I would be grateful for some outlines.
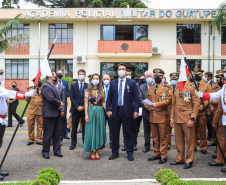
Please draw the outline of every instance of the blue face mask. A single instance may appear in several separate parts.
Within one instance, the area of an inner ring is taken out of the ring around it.
[[[171,80],[171,85],[176,86],[177,85],[177,81],[175,80]]]
[[[153,78],[146,78],[146,80],[149,85],[153,82]]]
[[[57,76],[61,79],[63,76],[64,75],[60,74]]]

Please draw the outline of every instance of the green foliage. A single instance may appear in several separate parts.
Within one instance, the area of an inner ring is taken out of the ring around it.
[[[63,77],[62,80],[64,80],[68,82],[69,87],[69,89],[72,83],[73,83],[73,79],[69,77]],[[42,84],[44,84],[46,80],[46,78],[43,78],[42,80]]]
[[[150,39],[146,37],[142,38],[142,41],[150,41]]]
[[[166,184],[169,185],[188,185],[190,184],[186,181],[177,179],[175,179]]]
[[[134,8],[147,8],[147,6],[143,3],[142,2],[140,3],[135,4]]]
[[[128,4],[130,8],[130,4],[128,2],[124,2],[120,4],[120,8],[127,8],[127,6]]]
[[[58,181],[54,175],[50,173],[44,173],[39,175],[38,175],[36,179],[36,180],[40,180],[38,179],[43,180],[44,180],[50,183],[50,185],[58,185],[59,184]]]
[[[37,179],[31,184],[34,185],[51,185],[50,182],[44,179]]]
[[[20,8],[19,5],[19,0],[2,0],[2,8]]]
[[[178,175],[170,169],[161,169],[160,172],[159,170],[155,176],[155,180],[156,178],[157,182],[161,183],[161,185],[167,185],[167,183],[175,179],[179,179]]]
[[[226,24],[226,18],[225,20],[226,14],[226,3],[221,3],[218,9],[216,19],[215,17],[214,24],[216,24],[218,31],[221,32],[221,26],[222,24]]]
[[[46,168],[40,171],[39,172],[40,177],[41,175],[50,174],[54,176],[54,177],[58,182],[59,184],[62,177],[58,171],[52,168]]]
[[[100,0],[93,0],[92,3],[92,7],[94,8],[103,7],[103,2]]]

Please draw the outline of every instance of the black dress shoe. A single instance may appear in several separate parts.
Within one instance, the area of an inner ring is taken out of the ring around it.
[[[167,158],[165,159],[161,158],[159,162],[159,164],[162,164],[167,162]]]
[[[76,147],[76,145],[71,145],[70,150],[74,150]]]
[[[217,158],[217,155],[215,154],[211,156],[213,159]]]
[[[207,154],[207,151],[205,150],[201,150],[202,155],[203,154]]]
[[[0,170],[0,175],[3,176],[8,176],[8,172],[5,172]]]
[[[71,138],[67,135],[64,135],[64,139],[69,139]]]
[[[109,158],[109,160],[113,160],[117,158],[119,158],[119,154],[112,154]]]
[[[125,144],[122,148],[122,151],[126,151],[126,146]]]
[[[61,157],[62,157],[64,156],[60,153],[54,153],[54,156]]]
[[[98,148],[100,149],[104,149],[105,147],[105,145],[102,145]]]
[[[170,150],[170,147],[168,147],[167,150]]]
[[[134,161],[134,159],[133,155],[128,155],[127,158],[129,161]]]
[[[82,133],[82,130],[78,130],[80,131],[77,131],[77,133]]]
[[[42,140],[41,142],[37,142],[35,143],[39,145],[43,145],[43,144]]]
[[[175,165],[186,164],[183,162],[178,162],[174,161],[169,164],[171,165]]]
[[[25,120],[23,120],[19,123],[22,124],[26,123],[25,122]]]
[[[226,173],[226,168],[222,168],[221,171],[222,172]]]
[[[216,143],[208,143],[207,146],[216,146]]]
[[[223,165],[218,163],[214,161],[213,162],[209,162],[208,165],[211,166],[223,166]]]
[[[4,180],[3,176],[0,175],[0,180]]]
[[[149,149],[151,148],[146,147],[148,148],[144,148],[143,152],[146,153],[151,150]]]
[[[157,160],[162,158],[160,157],[151,156],[153,157],[149,158],[148,157],[148,161],[152,161]]]
[[[48,155],[44,155],[43,153],[43,158],[48,159],[50,159],[50,156]]]
[[[133,149],[133,151],[137,151],[137,148],[134,144]]]
[[[192,162],[190,163],[186,163],[183,168],[183,169],[187,169],[192,167]]]
[[[31,145],[35,143],[33,142],[28,141],[27,145]]]
[[[196,151],[197,151],[197,147],[196,149],[193,150]]]

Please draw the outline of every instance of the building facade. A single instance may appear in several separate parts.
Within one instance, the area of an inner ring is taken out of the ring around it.
[[[146,70],[151,70],[158,67],[164,70],[168,80],[170,72],[175,72],[180,63],[181,53],[177,40],[179,40],[183,48],[190,65],[193,67],[199,67],[206,71],[212,71],[215,75],[216,70],[224,68],[226,61],[226,27],[222,26],[222,34],[218,31],[213,23],[218,10],[203,10],[199,9],[195,10],[182,9],[172,10],[150,9],[116,8],[91,8],[75,9],[37,9],[33,10],[17,9],[0,9],[0,28],[8,21],[21,13],[21,25],[12,29],[7,36],[12,36],[23,33],[26,37],[17,48],[0,55],[0,66],[6,70],[5,87],[9,89],[12,81],[17,81],[22,90],[26,90],[27,87],[33,85],[32,80],[36,75],[44,58],[57,35],[57,40],[54,48],[49,60],[50,67],[54,71],[62,69],[66,77],[77,78],[77,71],[83,67],[87,72],[87,75],[95,73],[105,74],[109,74],[112,79],[117,77],[116,69],[118,64],[122,62],[127,63],[129,68],[133,71],[134,79],[138,79]]]

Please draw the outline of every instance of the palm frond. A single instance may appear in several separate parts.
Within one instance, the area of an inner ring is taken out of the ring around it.
[[[218,9],[218,12],[216,17],[214,21],[214,24],[216,24],[218,31],[222,32],[221,31],[221,26],[224,24],[226,24],[226,3],[221,3]]]

